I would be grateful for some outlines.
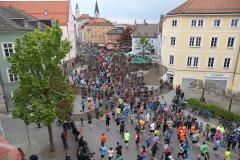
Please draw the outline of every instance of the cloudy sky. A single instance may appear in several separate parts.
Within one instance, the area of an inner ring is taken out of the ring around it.
[[[159,20],[160,14],[165,14],[169,11],[173,9],[182,3],[186,1],[187,0],[97,0],[98,2],[100,12],[100,16],[109,19],[114,22],[116,21],[122,23],[133,23],[136,18],[137,22],[142,22],[144,18],[149,22],[156,22]],[[81,13],[87,13],[93,16],[96,0],[72,0],[73,11],[75,11],[75,7],[76,3],[78,3],[80,10]]]

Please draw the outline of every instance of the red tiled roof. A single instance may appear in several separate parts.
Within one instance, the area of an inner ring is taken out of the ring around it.
[[[78,18],[81,19],[88,19],[93,17],[89,16],[89,14],[80,14],[82,15]]]
[[[113,25],[110,21],[103,18],[94,18],[90,20],[86,25],[92,26],[93,25]]]
[[[48,0],[50,1],[0,1],[0,6],[12,6],[18,9],[23,11],[32,16],[39,19],[51,19],[56,20],[58,19],[60,23],[60,25],[67,25],[68,21],[69,9],[69,4],[68,0],[62,1],[64,0],[58,1],[54,1]],[[47,12],[47,15],[45,15],[45,12]]]
[[[207,14],[230,13],[240,13],[240,0],[189,0],[187,1],[181,5],[169,12],[167,15],[182,14]]]

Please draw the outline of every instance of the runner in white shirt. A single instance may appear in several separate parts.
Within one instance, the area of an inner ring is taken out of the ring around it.
[[[153,133],[155,129],[155,123],[153,121],[150,125],[150,132],[152,132]]]
[[[113,160],[114,155],[114,151],[112,147],[110,147],[109,151],[108,149],[108,154],[109,160]]]

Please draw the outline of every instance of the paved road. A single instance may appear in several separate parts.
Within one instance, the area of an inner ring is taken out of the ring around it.
[[[107,137],[108,135],[108,140],[106,144],[107,148],[111,147],[115,148],[116,146],[116,142],[118,141],[124,146],[124,142],[116,128],[115,122],[112,119],[110,127],[110,131],[108,131],[105,127],[105,123],[103,122],[99,122],[95,121],[93,124],[91,129],[86,122],[84,125],[84,136],[88,141],[90,148],[94,151],[96,151],[96,155],[97,159],[100,159],[99,151],[100,145],[100,137],[102,133],[106,133]],[[131,139],[129,145],[129,149],[124,148],[123,153],[124,158],[127,160],[137,160],[136,155],[138,154],[138,150],[136,148],[135,142],[134,140],[135,132],[133,127],[132,127],[130,122],[127,122],[126,129],[126,130],[130,131],[131,135]],[[174,147],[173,151],[173,155],[174,159],[177,159],[177,154],[179,150],[179,145],[176,133],[176,128],[174,131],[173,145]],[[218,151],[220,152],[217,152],[221,155],[218,157],[215,156],[212,149],[214,144],[210,143],[209,142],[210,159],[223,159],[223,154],[225,150],[223,148]],[[196,159],[197,155],[201,154],[200,153],[199,149],[195,147],[194,147],[190,149],[189,154],[191,158],[192,159]],[[161,157],[163,148],[163,137],[161,137],[160,143],[161,143],[159,147],[161,149],[157,152],[158,157]],[[166,96],[165,97],[165,101],[169,102],[171,98],[174,94],[175,93],[171,92]],[[236,154],[232,157],[232,159],[231,160],[237,159]],[[142,144],[146,145],[145,144],[144,137],[142,140]],[[149,155],[146,160],[150,160],[151,155],[150,157]]]

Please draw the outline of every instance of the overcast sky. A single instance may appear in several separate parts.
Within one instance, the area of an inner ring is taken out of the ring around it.
[[[186,1],[187,0],[97,0],[98,2],[99,9],[100,13],[100,17],[103,17],[108,19],[114,22],[116,21],[120,23],[133,23],[135,19],[140,23],[144,21],[142,20],[145,18],[147,22],[156,22],[159,20],[160,14],[165,14],[179,5]],[[81,14],[84,13],[88,14],[93,15],[95,6],[96,0],[72,0],[72,6],[73,6],[72,10],[75,11],[75,7],[76,3],[78,3],[80,10]]]

